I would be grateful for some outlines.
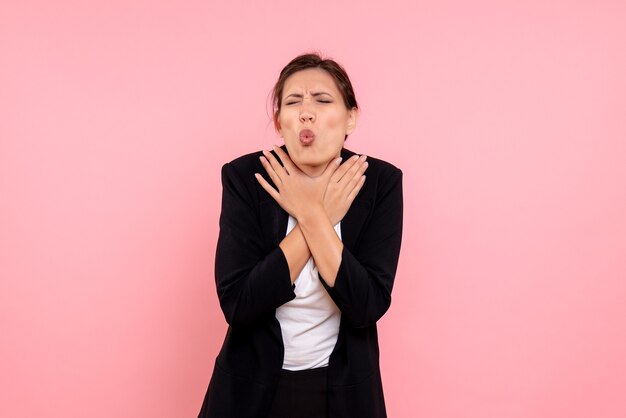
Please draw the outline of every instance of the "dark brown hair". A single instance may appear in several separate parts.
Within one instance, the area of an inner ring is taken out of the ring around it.
[[[351,82],[344,68],[335,61],[329,58],[323,58],[317,53],[307,53],[296,57],[292,60],[283,68],[275,85],[272,91],[273,117],[275,128],[278,129],[278,118],[282,102],[282,95],[286,79],[290,76],[299,71],[312,68],[319,68],[326,71],[334,80],[342,96],[347,109],[358,108],[358,106]]]

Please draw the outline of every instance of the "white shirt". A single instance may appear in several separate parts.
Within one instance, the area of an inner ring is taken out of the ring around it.
[[[339,330],[340,318],[341,313],[320,281],[312,256],[307,262],[294,283],[295,287],[296,298],[284,304],[276,309],[276,317],[280,323],[284,348],[283,369],[294,370],[301,370],[327,366],[330,355],[336,343]],[[286,235],[294,228],[298,221],[290,215]],[[334,228],[341,240],[340,222]]]

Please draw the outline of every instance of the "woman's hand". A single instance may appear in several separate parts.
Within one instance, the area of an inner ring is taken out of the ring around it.
[[[264,150],[260,161],[278,190],[274,189],[260,174],[254,174],[260,184],[274,199],[283,209],[296,219],[306,215],[309,211],[324,207],[324,198],[327,186],[333,174],[338,168],[340,159],[332,160],[320,177],[313,178],[308,176],[298,168],[280,147],[273,148],[283,163],[282,167],[278,161],[270,152]]]
[[[255,175],[261,185],[279,204],[284,210],[297,219],[300,214],[316,205],[321,203],[333,226],[342,220],[364,183],[365,179],[364,173],[367,167],[366,156],[354,156],[345,162],[339,168],[340,158],[331,161],[322,175],[317,178],[310,178],[298,168],[281,148],[275,147],[276,152],[283,163],[283,168],[271,153],[264,151],[264,157],[260,158],[262,163],[268,174],[278,189],[277,191],[259,175]]]
[[[332,175],[326,189],[324,197],[324,207],[331,223],[335,225],[341,221],[346,214],[352,203],[362,187],[365,181],[365,177],[364,173],[368,166],[365,155],[354,155],[340,166]]]

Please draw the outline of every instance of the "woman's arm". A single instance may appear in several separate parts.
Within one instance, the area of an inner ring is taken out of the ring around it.
[[[304,238],[299,224],[297,224],[281,242],[279,245],[284,254],[288,264],[290,273],[290,279],[293,284],[295,282],[311,255],[309,248]]]
[[[299,216],[298,221],[301,226],[301,230],[307,245],[312,255],[321,278],[322,276],[329,287],[334,286],[335,280],[342,258],[343,244],[326,214],[322,205],[315,205],[310,207]]]
[[[394,167],[387,167],[386,173],[377,175],[376,196],[372,213],[362,230],[353,253],[344,247],[342,252],[340,264],[332,288],[320,270],[320,278],[327,291],[341,311],[344,318],[356,327],[366,327],[376,322],[388,310],[400,252],[403,222],[402,171]]]
[[[266,244],[262,227],[259,223],[256,190],[253,183],[242,178],[248,173],[246,169],[237,168],[238,163],[226,163],[222,168],[222,205],[220,219],[220,228],[215,261],[215,276],[218,298],[226,320],[230,324],[248,324],[256,321],[263,315],[274,314],[276,308],[296,297],[293,284],[311,254],[298,225],[283,240],[278,247],[267,253]],[[332,184],[323,193],[324,206],[330,218],[335,220],[335,225],[342,219],[362,184],[359,180],[364,169],[363,164],[357,164],[356,158],[343,164],[335,171]]]
[[[272,314],[277,307],[295,298],[288,263],[282,250],[278,247],[267,254],[263,234],[257,215],[257,210],[254,206],[256,201],[235,167],[230,162],[222,166],[222,205],[219,223],[220,227],[215,263],[215,275],[218,297],[227,322],[232,325],[237,324],[246,324],[256,321],[263,315]]]
[[[364,183],[365,178],[363,174],[367,167],[366,157],[357,155],[345,162],[335,170],[331,164],[321,179],[307,179],[319,183],[317,187],[323,187],[324,192],[319,199],[315,199],[316,193],[301,193],[299,197],[290,195],[290,190],[302,192],[302,186],[288,186],[292,182],[298,184],[298,179],[306,175],[300,172],[283,150],[276,146],[275,150],[285,167],[281,166],[271,153],[265,151],[261,161],[264,167],[279,190],[275,190],[261,176],[257,176],[259,183],[282,207],[298,220],[298,224],[280,244],[290,268],[292,282],[295,281],[307,260],[312,254],[319,272],[328,278],[327,283],[332,286],[341,258],[343,244],[336,233],[334,227],[345,215]],[[289,206],[289,200],[297,200],[300,205]]]
[[[380,319],[390,306],[392,289],[398,262],[402,235],[403,214],[402,171],[388,164],[380,166],[375,175],[369,177],[376,192],[372,202],[373,208],[361,232],[353,253],[345,247],[335,234],[334,229],[321,209],[318,201],[309,197],[315,192],[297,194],[310,185],[303,182],[298,185],[298,176],[291,177],[289,173],[299,174],[288,156],[280,148],[277,152],[287,170],[283,169],[268,152],[264,154],[272,165],[263,164],[275,184],[279,185],[277,191],[259,179],[261,184],[283,208],[297,218],[301,227],[302,234],[315,260],[322,283],[341,311],[343,316],[355,327],[366,327]],[[293,202],[308,198],[306,205],[298,205]]]

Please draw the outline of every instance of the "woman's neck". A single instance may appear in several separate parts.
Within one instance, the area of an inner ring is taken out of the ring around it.
[[[304,165],[306,166],[299,167],[301,171],[303,171],[308,177],[315,178],[321,176],[325,170],[327,166],[327,163],[326,165],[314,166]]]

